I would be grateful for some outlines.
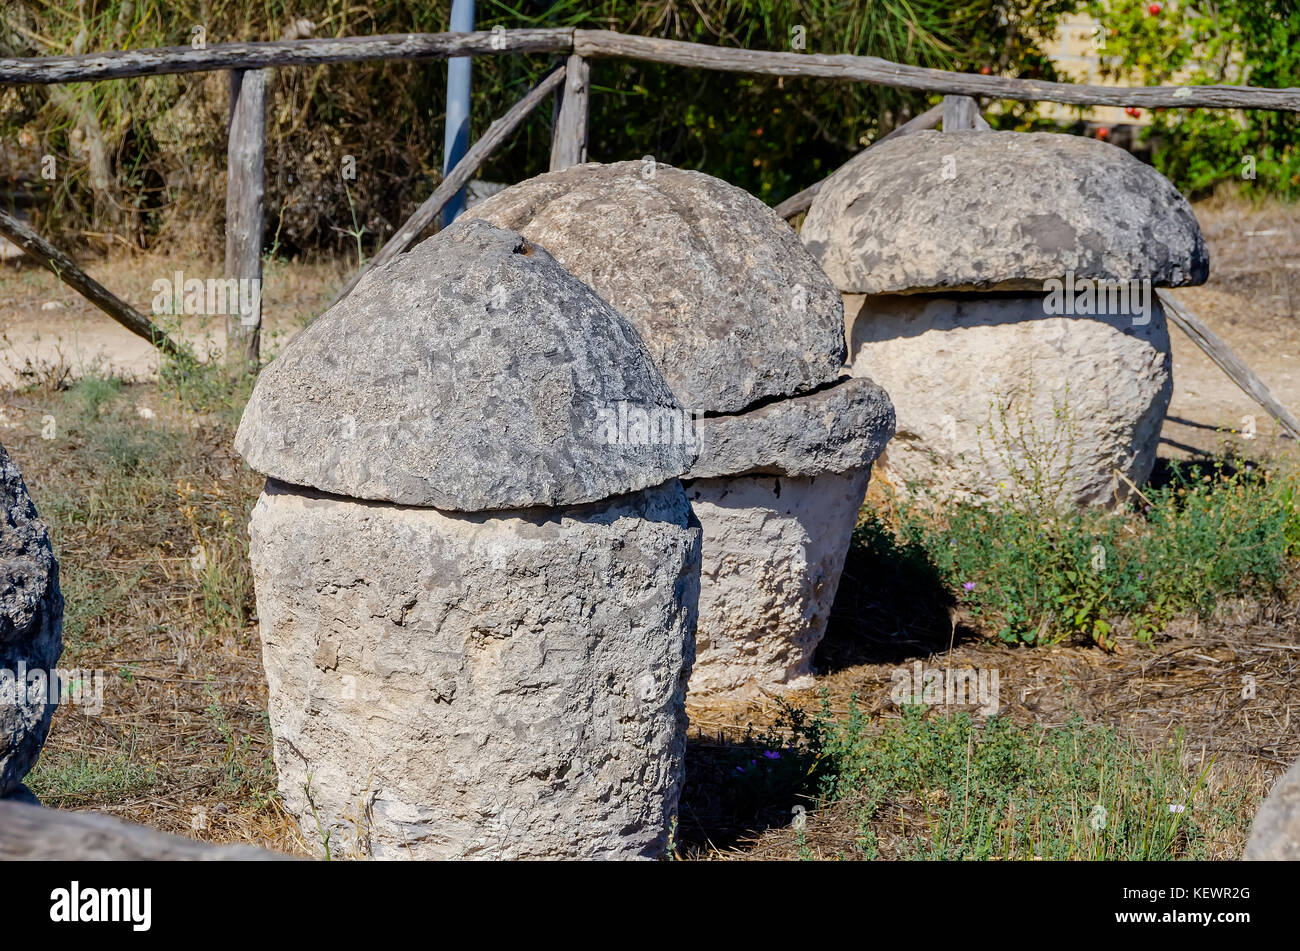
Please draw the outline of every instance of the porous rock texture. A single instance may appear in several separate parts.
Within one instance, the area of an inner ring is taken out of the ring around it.
[[[1052,133],[970,131],[945,133],[930,131],[899,137],[867,150],[829,177],[815,198],[800,232],[803,241],[839,289],[845,293],[884,294],[942,290],[1042,289],[1045,280],[1067,277],[1112,280],[1151,279],[1157,287],[1204,283],[1209,265],[1206,247],[1190,205],[1166,178],[1125,151],[1092,138]]]
[[[555,258],[621,312],[638,329],[680,403],[692,411],[736,412],[765,399],[803,393],[837,379],[844,356],[841,305],[835,289],[788,225],[760,200],[717,178],[652,162],[629,161],[605,165],[589,163],[538,176],[499,192],[466,213],[522,233],[548,250]]]
[[[880,453],[894,432],[894,410],[887,393],[870,379],[847,377],[816,392],[770,402],[742,413],[707,416],[698,421],[700,455],[686,476],[691,479],[732,475],[771,474],[805,476],[844,472],[868,466]]]
[[[1300,761],[1297,761],[1274,785],[1255,817],[1244,855],[1245,860],[1280,861],[1300,861]]]
[[[873,297],[846,296],[846,310],[856,314],[852,322],[852,372],[880,383],[893,396],[898,431],[877,463],[877,473],[900,492],[941,501],[983,501],[1001,497],[1047,503],[1110,504],[1147,479],[1155,462],[1160,428],[1172,394],[1172,363],[1166,319],[1155,296],[1147,323],[1143,316],[1045,316],[1042,295],[975,295],[956,297],[888,295]]]
[[[45,525],[38,516],[18,468],[0,444],[0,798],[12,796],[30,801],[30,793],[20,784],[38,756],[47,735],[56,704],[50,701],[49,683],[61,654],[63,601],[59,588],[58,569]],[[27,674],[39,671],[39,677],[29,681]]]
[[[251,516],[251,547],[281,794],[309,840],[320,842],[318,820],[337,852],[387,858],[621,858],[662,856],[679,793],[685,745],[684,693],[691,664],[699,579],[700,533],[679,482],[577,508],[466,515],[332,497],[269,481]]]
[[[691,695],[748,696],[765,689],[795,690],[812,686],[812,661],[817,646],[823,638],[857,516],[871,473],[869,465],[844,472],[810,477],[756,476],[697,479],[687,484],[687,495],[703,529],[704,558],[696,639],[696,665],[690,681]]]
[[[460,221],[366,276],[348,297],[307,326],[261,373],[238,430],[235,446],[252,468],[286,482],[346,496],[465,512],[588,502],[658,484],[682,474],[696,456],[693,447],[679,443],[610,446],[605,438],[601,414],[624,402],[651,412],[679,408],[631,324],[536,245],[482,221]]]
[[[528,180],[490,198],[470,212],[540,243],[635,325],[681,404],[704,415],[696,421],[699,456],[685,477],[705,537],[697,663],[690,687],[693,696],[783,688],[806,677],[829,610],[872,464],[893,429],[893,412],[886,393],[868,380],[840,379],[845,350],[842,307],[834,288],[786,223],[754,197],[716,178],[651,163],[585,164]]]

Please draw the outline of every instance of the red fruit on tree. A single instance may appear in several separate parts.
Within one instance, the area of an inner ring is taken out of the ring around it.
[[[1158,16],[1162,11],[1161,5],[1157,3],[1153,3],[1148,7],[1148,11],[1151,16]]]
[[[1104,140],[1108,138],[1109,134],[1109,129],[1105,127],[1099,127],[1096,131],[1096,135],[1098,139]]]
[[[981,74],[986,75],[990,75],[992,71],[990,66],[986,65],[983,65],[980,70]]]

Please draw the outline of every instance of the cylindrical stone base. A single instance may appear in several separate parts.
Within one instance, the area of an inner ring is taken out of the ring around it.
[[[602,503],[569,509],[466,515],[325,496],[269,481],[252,514],[250,547],[269,690],[269,709],[281,794],[308,840],[337,854],[397,858],[625,858],[662,856],[679,795],[686,735],[684,694],[693,654],[701,536],[678,481]]]
[[[689,687],[691,696],[716,695],[743,697],[760,691],[802,689],[812,685],[812,656],[823,637],[871,470],[869,466],[841,474],[801,477],[749,475],[691,480],[686,491],[703,531],[703,556],[695,664]]]
[[[947,298],[932,295],[844,296],[851,327],[850,359],[853,375],[869,377],[889,391],[897,414],[897,433],[877,463],[877,475],[903,494],[940,501],[1010,499],[1054,507],[1067,504],[1111,504],[1148,478],[1155,462],[1161,425],[1172,394],[1172,360],[1165,314],[1152,295],[1149,313],[1106,316],[1045,316],[1042,295],[969,295]]]

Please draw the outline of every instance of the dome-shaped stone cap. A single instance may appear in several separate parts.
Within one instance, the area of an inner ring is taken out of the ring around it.
[[[765,399],[808,391],[837,378],[844,356],[842,304],[832,285],[790,227],[765,204],[742,190],[709,175],[649,162],[579,165],[521,182],[476,205],[466,213],[519,232],[547,249],[566,267],[626,316],[638,329],[677,398],[691,411],[735,412]]]
[[[533,243],[481,221],[459,222],[366,276],[347,297],[300,333],[261,373],[238,430],[235,446],[252,468],[282,481],[349,497],[460,511],[478,511],[589,502],[659,484],[685,473],[695,458],[695,448],[685,444],[632,445],[611,443],[604,420],[623,402],[655,412],[680,410],[634,330],[623,317]]]
[[[1120,148],[1090,138],[1052,133],[970,131],[947,133],[928,131],[896,138],[865,151],[831,176],[817,194],[800,235],[835,284],[845,293],[899,293],[940,290],[1043,289],[1043,282],[1067,276],[1114,281],[1150,279],[1156,287],[1201,284],[1208,277],[1208,252],[1190,205],[1167,179]]]
[[[771,474],[799,477],[852,471],[872,464],[895,433],[895,410],[887,393],[869,378],[846,378],[812,393],[775,401],[742,413],[706,417],[698,421],[700,457],[685,478],[699,478],[750,474]]]

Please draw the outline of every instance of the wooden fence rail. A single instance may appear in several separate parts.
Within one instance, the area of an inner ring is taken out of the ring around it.
[[[250,69],[284,66],[308,66],[365,61],[443,59],[455,56],[478,56],[511,53],[572,53],[574,30],[566,29],[524,29],[462,33],[410,34],[211,44],[202,49],[167,47],[61,56],[0,59],[0,85],[51,84],[105,80],[217,70]]]
[[[338,295],[344,297],[364,273],[408,248],[447,202],[548,93],[565,81],[552,142],[551,169],[563,168],[586,160],[587,122],[591,59],[615,57],[711,70],[872,83],[945,95],[945,102],[893,131],[890,136],[935,126],[943,118],[945,130],[988,127],[979,114],[976,98],[1155,108],[1233,108],[1300,112],[1300,88],[1274,89],[1239,86],[1108,87],[960,73],[893,63],[876,57],[735,49],[593,29],[498,29],[465,33],[407,34],[211,44],[202,48],[172,47],[48,57],[0,58],[0,86],[84,82],[214,70],[230,70],[232,94],[228,162],[226,276],[260,283],[264,209],[265,104],[268,68],[386,60],[434,60],[452,57],[528,53],[567,54],[567,63],[551,73],[492,126],[428,199]],[[178,348],[148,321],[74,268],[68,258],[32,234],[22,234],[20,245],[121,322],[171,351]],[[227,354],[254,369],[259,362],[260,298],[257,313],[228,323]],[[819,183],[790,198],[776,209],[785,217],[807,209]],[[6,218],[0,232],[17,235],[20,224]]]
[[[562,28],[497,30],[468,33],[411,34],[214,44],[198,49],[171,47],[62,56],[0,59],[0,85],[79,82],[209,70],[246,69],[382,60],[408,60],[534,52],[576,54],[585,58],[616,57],[705,69],[790,77],[824,78],[863,82],[949,95],[1086,105],[1185,108],[1195,107],[1257,109],[1300,112],[1300,88],[1272,89],[1230,85],[1123,87],[1065,83],[955,72],[898,64],[872,56],[748,50],[595,30]]]

